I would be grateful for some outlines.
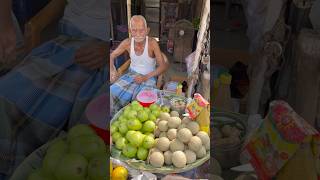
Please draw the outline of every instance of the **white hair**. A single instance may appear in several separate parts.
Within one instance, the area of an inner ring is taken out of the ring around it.
[[[139,15],[135,15],[131,17],[129,25],[131,29],[132,25],[132,22],[134,18],[138,18],[138,19],[142,20],[145,25],[145,28],[147,28],[147,23],[145,18],[143,17],[145,16]]]

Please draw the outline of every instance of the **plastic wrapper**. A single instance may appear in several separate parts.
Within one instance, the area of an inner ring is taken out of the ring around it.
[[[178,82],[171,81],[165,84],[165,90],[170,91],[175,93],[178,85]]]
[[[255,114],[253,115],[249,115],[248,120],[248,126],[247,130],[248,134],[254,133],[253,132],[257,129],[258,129],[263,122],[263,119],[260,114]]]
[[[191,75],[192,71],[193,64],[195,59],[195,52],[193,52],[185,58],[185,60],[187,68],[187,72],[189,76]]]
[[[132,178],[132,180],[157,180],[157,176],[151,173],[145,172],[143,172],[143,173],[139,175]]]
[[[294,180],[311,180],[320,179],[317,176],[316,164],[314,163],[316,158],[313,153],[309,142],[301,145],[295,154],[281,170],[277,173],[276,180],[289,180],[287,179]],[[301,167],[303,167],[303,171],[301,171]]]
[[[209,105],[208,101],[203,98],[199,93],[195,93],[194,96],[193,100],[187,105],[187,111],[191,119],[195,120],[202,110]]]
[[[270,109],[262,124],[249,137],[244,147],[243,155],[246,157],[254,168],[260,180],[269,180],[281,175],[280,180],[289,179],[293,180],[297,179],[312,180],[317,172],[319,176],[319,170],[316,170],[315,165],[319,163],[320,147],[320,134],[302,118],[284,101],[273,101],[270,105]],[[310,171],[299,171],[301,167]],[[304,159],[308,159],[308,161],[301,161]],[[308,151],[310,153],[304,153]],[[297,159],[301,159],[298,162]]]
[[[188,178],[187,178],[177,175],[168,175],[160,179],[163,180],[192,180]]]

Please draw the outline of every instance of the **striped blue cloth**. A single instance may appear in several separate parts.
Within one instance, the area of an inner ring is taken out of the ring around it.
[[[91,99],[98,88],[102,86],[103,82],[107,82],[106,67],[104,71],[90,71],[73,63],[74,59],[75,47],[65,46],[65,43],[75,43],[77,40],[62,43],[61,45],[58,39],[47,43],[36,49],[27,57],[25,61],[12,71],[0,79],[0,97],[12,102],[22,111],[29,116],[55,127],[63,125],[71,111],[75,100],[78,99],[82,100]],[[81,44],[81,41],[76,42]],[[47,115],[52,114],[52,116]]]
[[[128,104],[133,100],[137,97],[136,96],[141,90],[146,89],[152,89],[156,88],[156,79],[155,77],[151,78],[144,82],[140,84],[135,83],[134,78],[135,76],[140,75],[139,73],[132,71],[134,70],[129,69],[129,72],[120,77],[115,83],[110,86],[111,102],[111,113],[114,114],[120,110],[120,109]]]
[[[101,41],[86,36],[80,32],[75,31],[76,37],[68,35],[72,30],[72,25],[63,24],[65,33],[63,31],[60,36],[36,48],[17,66],[5,75],[0,78],[0,115],[1,119],[0,124],[0,180],[6,179],[23,160],[33,151],[56,136],[63,128],[66,125],[70,127],[75,124],[84,119],[86,106],[92,99],[102,93],[106,93],[107,71],[108,73],[107,65],[97,70],[89,70],[74,63],[74,59],[75,53],[78,48],[94,41],[101,43]]]

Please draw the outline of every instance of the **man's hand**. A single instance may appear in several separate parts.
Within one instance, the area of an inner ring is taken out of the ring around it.
[[[147,76],[137,75],[137,77],[136,75],[134,79],[136,83],[140,84],[148,80],[148,77]]]
[[[107,61],[106,56],[107,58],[107,44],[105,43],[92,43],[90,44],[85,46],[78,49],[75,55],[75,63],[93,70],[103,67],[106,63]]]
[[[3,61],[5,61],[14,58],[15,54],[16,46],[16,33],[14,25],[11,23],[8,24],[8,25],[1,27],[0,25],[0,61],[4,63],[7,63]]]
[[[119,75],[116,69],[115,68],[113,69],[114,68],[110,69],[110,82],[112,83],[118,79]]]

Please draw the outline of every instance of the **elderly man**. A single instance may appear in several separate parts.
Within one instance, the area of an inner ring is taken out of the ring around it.
[[[93,0],[89,1],[79,0],[69,0],[65,8],[63,17],[60,22],[60,35],[56,38],[39,46],[23,59],[20,64],[8,73],[0,78],[0,179],[4,176],[8,177],[24,158],[37,148],[56,136],[64,127],[70,127],[79,122],[80,119],[85,119],[83,114],[88,103],[93,98],[99,94],[106,92],[107,73],[108,69],[106,65],[108,41],[108,21],[107,17],[108,1],[104,0]],[[7,60],[16,48],[16,32],[13,26],[11,12],[11,0],[1,0],[0,5],[0,54],[1,60]],[[66,2],[65,0],[50,1],[50,5],[64,7]]]
[[[114,61],[116,57],[117,57],[126,51],[129,53],[131,61],[129,72],[118,79],[110,88],[111,97],[113,112],[117,111],[122,107],[128,104],[132,100],[133,100],[140,91],[145,88],[154,88],[156,84],[156,77],[167,69],[168,65],[164,60],[157,41],[153,38],[147,36],[149,29],[146,22],[144,16],[136,15],[131,18],[130,22],[130,26],[129,30],[133,38],[128,38],[121,42],[117,49],[111,53],[110,59],[110,63],[111,81],[112,83],[117,77],[117,71],[114,65]],[[158,66],[156,69],[156,64]]]

